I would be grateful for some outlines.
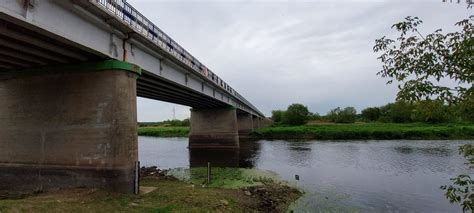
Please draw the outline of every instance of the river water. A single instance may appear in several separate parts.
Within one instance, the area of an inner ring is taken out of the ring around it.
[[[469,143],[474,145],[474,141],[421,141],[401,140],[379,141],[311,141],[300,142],[279,140],[241,141],[241,150],[229,151],[192,151],[187,149],[188,138],[165,138],[139,137],[139,156],[142,166],[150,166],[155,165],[161,168],[185,168],[206,165],[208,161],[215,166],[255,168],[274,172],[283,179],[295,184],[305,191],[305,195],[296,202],[292,208],[297,212],[316,212],[320,211],[339,212],[353,211],[370,212],[461,212],[461,208],[456,204],[451,204],[444,197],[443,192],[439,187],[446,184],[450,184],[450,178],[462,173],[469,173],[463,157],[458,154],[458,146]],[[295,175],[299,175],[299,180],[295,180]]]

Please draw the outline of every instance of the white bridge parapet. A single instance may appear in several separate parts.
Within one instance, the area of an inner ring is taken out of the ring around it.
[[[231,106],[259,117],[265,117],[262,113],[234,89],[150,21],[124,0],[0,0],[0,69],[10,70],[31,68],[41,66],[96,61],[103,59],[113,59],[125,61],[141,66],[143,72],[137,83],[137,95],[143,97],[166,101],[196,107],[214,107]],[[29,58],[31,63],[21,63]],[[34,60],[33,55],[39,56]],[[13,55],[6,55],[10,51]],[[168,94],[171,89],[174,93]]]

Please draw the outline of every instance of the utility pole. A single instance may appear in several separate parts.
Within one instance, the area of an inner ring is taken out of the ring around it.
[[[172,120],[176,120],[175,109],[174,105],[173,107],[173,113]]]

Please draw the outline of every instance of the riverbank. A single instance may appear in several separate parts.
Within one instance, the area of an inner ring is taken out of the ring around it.
[[[258,129],[251,134],[251,138],[258,139],[305,139],[328,140],[368,140],[372,139],[377,140],[407,139],[420,140],[435,140],[474,139],[474,124],[435,124],[413,123],[406,124],[384,123],[365,123],[345,124],[323,123],[317,123],[300,126],[276,126]],[[143,136],[168,137],[187,137],[189,133],[189,127],[141,127],[138,131],[138,135]]]
[[[188,137],[189,131],[189,127],[164,127],[159,126],[155,127],[139,127],[138,130],[138,135],[141,136],[165,137]]]
[[[259,129],[253,132],[251,136],[256,139],[305,139],[328,140],[386,140],[399,139],[422,140],[437,140],[474,139],[474,124],[435,124],[413,123],[406,124],[384,123],[368,123],[340,124],[325,123],[323,124],[316,124],[300,126],[277,126]]]
[[[203,185],[200,181],[202,168],[192,172],[197,174],[197,179],[193,178],[193,182],[185,181],[166,175],[163,171],[148,168],[142,173],[141,189],[149,193],[137,195],[132,195],[108,192],[97,189],[69,189],[36,194],[20,199],[0,199],[0,212],[252,212],[256,211],[267,212],[284,212],[294,200],[301,196],[301,192],[289,186],[265,179],[252,181],[252,186],[240,187],[228,187],[225,183],[236,178],[228,176],[216,169],[214,180],[220,187]],[[238,170],[230,173],[235,175]]]

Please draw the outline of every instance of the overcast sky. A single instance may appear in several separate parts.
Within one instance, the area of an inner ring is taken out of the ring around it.
[[[136,8],[193,55],[222,78],[264,113],[269,116],[274,109],[285,109],[290,103],[301,103],[307,106],[310,111],[325,114],[331,109],[337,107],[354,106],[359,111],[368,106],[379,106],[393,101],[397,92],[396,85],[385,85],[386,80],[374,75],[380,70],[381,64],[372,50],[375,39],[387,35],[395,35],[389,26],[409,15],[420,17],[424,22],[421,32],[428,33],[442,27],[446,32],[454,30],[454,23],[468,17],[473,12],[466,9],[464,5],[444,3],[440,0],[379,0],[273,1],[269,0],[253,1],[197,1],[171,0],[167,1],[149,0],[127,0]],[[158,121],[173,118],[173,107],[177,119],[190,117],[189,107],[146,99],[138,98],[138,121]]]

